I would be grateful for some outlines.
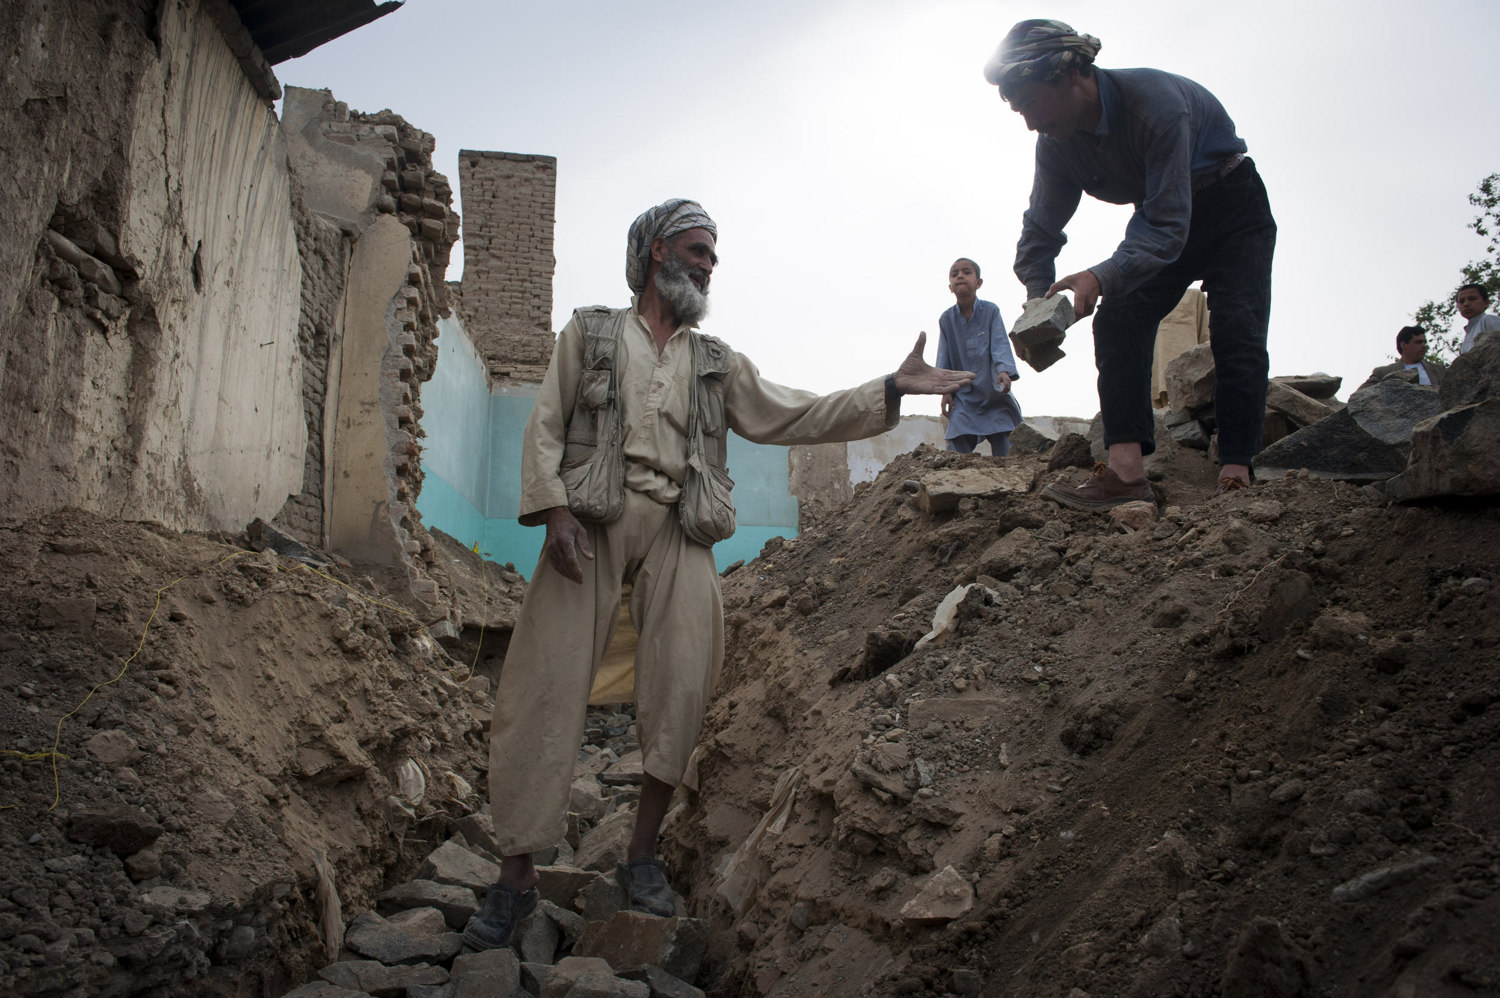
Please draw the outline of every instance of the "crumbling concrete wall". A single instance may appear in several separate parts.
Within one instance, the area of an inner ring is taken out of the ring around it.
[[[0,23],[0,104],[14,111],[0,125],[8,160],[0,185],[0,418],[0,499],[11,516],[32,516],[70,505],[187,528],[239,528],[255,516],[271,517],[300,485],[306,441],[297,332],[299,271],[285,154],[275,116],[199,4],[84,0],[70,4],[13,3]]]
[[[302,495],[282,516],[287,527],[307,532],[315,508],[321,512],[320,543],[348,559],[388,571],[384,581],[441,614],[439,592],[445,576],[436,563],[435,547],[414,505],[421,488],[421,385],[432,376],[437,358],[438,319],[450,311],[450,289],[442,278],[460,227],[447,178],[431,167],[435,139],[388,110],[369,115],[353,112],[328,91],[288,87],[283,121],[292,168],[309,218],[304,225],[304,264],[316,272],[317,295],[304,295],[303,342],[310,354],[305,419],[318,447],[310,449]],[[331,232],[339,232],[342,250],[333,245]],[[321,504],[310,497],[316,487]]]
[[[549,361],[554,341],[551,325],[556,176],[555,157],[504,152],[463,150],[459,154],[460,181],[466,223],[464,233],[464,268],[460,309],[467,331],[487,365],[493,383],[539,382]]]

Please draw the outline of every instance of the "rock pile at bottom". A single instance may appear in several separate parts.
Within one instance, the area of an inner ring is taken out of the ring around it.
[[[612,870],[623,858],[634,820],[633,803],[641,777],[640,754],[634,747],[631,717],[591,708],[585,743],[576,766],[566,837],[539,859],[539,904],[520,924],[509,948],[478,952],[464,945],[462,930],[500,874],[491,816],[478,811],[451,824],[451,837],[427,856],[412,879],[390,887],[377,897],[375,909],[359,914],[343,928],[339,958],[318,971],[318,979],[287,993],[284,998],[658,998],[701,998],[703,992],[692,984],[698,976],[708,944],[707,922],[687,917],[662,918],[631,911]]]

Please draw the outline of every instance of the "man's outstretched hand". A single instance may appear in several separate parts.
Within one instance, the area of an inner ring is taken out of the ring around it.
[[[974,380],[975,376],[972,372],[936,368],[927,364],[923,357],[926,334],[921,332],[912,351],[902,362],[894,374],[895,387],[903,394],[948,394],[960,390]]]

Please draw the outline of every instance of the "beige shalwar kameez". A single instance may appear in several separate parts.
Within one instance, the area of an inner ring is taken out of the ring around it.
[[[676,786],[685,771],[724,652],[719,583],[711,549],[689,540],[679,527],[676,505],[687,463],[687,426],[693,375],[689,326],[679,327],[660,352],[633,301],[625,326],[616,363],[624,429],[626,504],[621,518],[610,524],[585,523],[594,561],[580,559],[585,581],[577,585],[555,572],[544,552],[532,577],[509,648],[497,692],[491,739],[490,792],[497,843],[504,855],[520,855],[548,848],[562,837],[592,678],[616,625],[622,582],[633,583],[629,613],[640,636],[636,661],[637,722],[645,773]],[[783,445],[850,440],[876,435],[896,424],[900,407],[887,406],[883,378],[824,397],[767,382],[745,356],[733,352],[725,382],[725,412],[731,428],[750,441]],[[567,504],[558,470],[582,367],[583,339],[576,319],[563,328],[526,429],[523,448],[521,516]]]

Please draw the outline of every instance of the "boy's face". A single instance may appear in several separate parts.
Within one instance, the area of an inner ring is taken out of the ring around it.
[[[1399,353],[1402,363],[1411,364],[1421,362],[1426,353],[1427,341],[1425,334],[1419,334],[1412,337],[1399,347]]]
[[[1488,303],[1481,293],[1473,289],[1463,289],[1457,296],[1455,300],[1459,314],[1466,320],[1470,320],[1485,311]]]
[[[949,276],[949,291],[961,300],[973,299],[983,282],[975,272],[973,264],[966,260],[962,260],[954,263],[950,269]]]

